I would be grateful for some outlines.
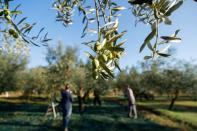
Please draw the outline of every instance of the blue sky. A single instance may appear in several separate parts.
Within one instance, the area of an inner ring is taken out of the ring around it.
[[[56,12],[51,7],[53,0],[18,0],[12,3],[12,5],[16,5],[20,3],[23,5],[19,8],[23,11],[23,16],[29,16],[28,20],[31,22],[37,22],[37,29],[45,27],[53,41],[51,41],[51,45],[55,45],[58,41],[62,41],[66,45],[71,45],[79,47],[79,55],[81,59],[86,60],[86,57],[83,52],[89,50],[85,45],[79,44],[90,39],[92,37],[81,39],[81,35],[83,27],[81,23],[81,17],[79,17],[77,13],[74,18],[74,24],[66,29],[60,22],[55,22],[55,18]],[[197,3],[191,0],[187,0],[180,9],[179,9],[170,17],[173,23],[171,26],[161,26],[160,30],[161,34],[166,35],[172,34],[176,29],[180,29],[181,31],[179,35],[183,40],[181,44],[175,44],[174,46],[177,50],[175,57],[181,59],[189,60],[196,59],[197,61],[197,14],[196,16],[197,10]],[[120,64],[121,67],[131,66],[136,65],[138,61],[143,61],[143,56],[149,54],[148,49],[139,54],[139,49],[144,39],[150,31],[149,26],[143,24],[139,24],[135,28],[135,19],[132,14],[128,11],[123,11],[120,20],[120,30],[126,30],[129,32],[124,36],[128,41],[124,46],[126,49],[126,55],[121,59]],[[30,46],[31,54],[29,67],[33,67],[41,65],[46,65],[45,56],[46,51],[45,47],[38,47]],[[126,0],[125,1],[121,1],[124,6]]]

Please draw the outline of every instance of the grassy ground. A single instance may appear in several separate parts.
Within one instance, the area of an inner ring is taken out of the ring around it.
[[[139,102],[139,105],[145,106],[150,108],[152,109],[161,115],[166,116],[171,119],[177,121],[181,123],[185,123],[185,124],[190,126],[194,128],[197,128],[197,102],[195,101],[190,101],[180,100],[175,103],[173,110],[169,111],[168,108],[168,107],[170,104],[170,102],[168,101],[159,101],[143,102]]]
[[[77,106],[75,103],[74,106],[73,113],[71,119],[70,127],[70,131],[112,131],[159,131],[168,131],[187,130],[188,128],[184,129],[184,128],[178,126],[179,122],[174,121],[166,117],[161,117],[140,107],[139,108],[139,119],[135,120],[128,118],[124,107],[115,100],[106,100],[102,107],[95,107],[91,106],[87,107],[84,114],[82,116],[77,110]],[[0,131],[46,131],[56,131],[62,130],[61,125],[61,117],[59,117],[55,120],[49,118],[51,117],[45,117],[45,113],[48,105],[44,100],[37,100],[29,101],[18,99],[0,99]],[[166,124],[167,120],[169,122]]]

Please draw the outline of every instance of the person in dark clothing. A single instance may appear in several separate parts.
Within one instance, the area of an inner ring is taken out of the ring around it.
[[[97,102],[100,107],[101,105],[100,92],[98,89],[95,89],[94,92],[94,99],[93,102],[95,107],[97,104]]]
[[[64,131],[68,131],[68,125],[69,121],[72,111],[72,100],[73,102],[71,92],[69,88],[69,84],[66,84],[65,87],[64,91],[63,89],[61,93],[62,96],[61,103],[63,111],[63,123]]]

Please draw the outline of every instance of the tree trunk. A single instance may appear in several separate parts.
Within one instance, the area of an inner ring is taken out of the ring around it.
[[[83,98],[84,94],[83,87],[80,85],[79,89],[77,93],[78,103],[78,109],[80,113],[83,112]]]
[[[82,102],[82,97],[78,95],[78,109],[80,113],[82,110],[83,103]]]
[[[176,97],[172,98],[171,103],[168,109],[171,110],[173,109],[174,104],[178,97],[178,93],[179,95],[178,91],[176,91],[175,96]]]
[[[176,100],[176,98],[172,98],[171,103],[168,109],[171,110],[172,110],[173,107]]]
[[[194,101],[197,101],[197,93],[195,91],[194,96]]]
[[[94,98],[93,103],[95,107],[98,103],[99,106],[101,106],[101,104],[100,94],[99,90],[94,90]]]
[[[90,89],[88,89],[84,94],[83,98],[82,99],[83,102],[86,103],[88,102],[89,98]]]
[[[100,107],[102,103],[101,102],[100,96],[94,96],[94,98],[93,103],[95,107],[97,105],[97,103]]]

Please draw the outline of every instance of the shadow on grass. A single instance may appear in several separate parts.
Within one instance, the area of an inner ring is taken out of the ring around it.
[[[167,127],[159,125],[156,123],[144,119],[143,116],[140,116],[139,119],[134,119],[136,120],[127,117],[127,112],[126,112],[124,107],[119,104],[115,103],[112,101],[107,101],[103,106],[99,107],[91,106],[86,109],[83,115],[80,115],[75,105],[74,109],[73,114],[71,121],[70,130],[73,131],[78,131],[80,128],[80,131],[128,131],[155,131],[153,130],[162,131],[167,131],[180,130],[176,128]]]
[[[156,123],[144,119],[143,116],[140,116],[139,119],[135,120],[128,118],[124,107],[112,101],[107,100],[103,106],[99,107],[91,106],[87,107],[83,115],[78,112],[78,108],[76,104],[74,104],[73,109],[73,113],[71,118],[70,127],[70,131],[107,131],[151,131],[155,130],[162,131],[169,131],[178,130],[175,128],[161,126]],[[4,118],[0,120],[0,130],[5,129],[5,131],[9,130],[10,131],[20,130],[21,131],[25,130],[32,131],[32,130],[39,131],[47,131],[51,130],[56,131],[54,130],[60,131],[62,126],[61,119],[54,120],[44,119],[44,113],[46,112],[47,106],[46,104],[30,103],[20,103],[0,102],[0,118]],[[11,116],[12,112],[14,114],[12,118]],[[13,112],[21,112],[18,114]]]
[[[3,111],[10,112],[18,111],[25,112],[45,112],[47,108],[47,105],[35,103],[20,103],[4,102],[0,102],[0,112],[5,112]]]
[[[172,111],[185,112],[192,112],[197,113],[197,107],[195,106],[190,105],[192,106],[189,105],[180,105],[176,104],[178,105],[175,104],[172,109]],[[151,108],[158,109],[164,109],[168,110],[169,106],[170,105],[165,103],[163,104],[164,103],[159,104],[161,103],[153,104],[155,103],[151,104],[151,102],[148,106],[148,103],[146,106]]]
[[[135,120],[119,121],[121,120],[115,121],[105,119],[101,120],[100,120],[97,118],[85,117],[83,123],[79,123],[71,122],[71,125],[70,130],[73,131],[78,131],[80,128],[80,131],[115,131],[175,131],[179,130],[175,128],[165,127],[161,126],[154,123],[147,121],[139,120]]]
[[[29,131],[34,130],[39,131],[52,130],[57,131],[55,130],[60,130],[60,128],[58,127],[56,127],[48,125],[44,124],[46,125],[32,124],[31,122],[19,121],[11,121],[7,122],[0,122],[0,127],[3,126],[12,127],[12,130],[14,131],[18,128],[16,127],[20,127],[20,131],[25,129],[25,128],[29,130]],[[9,129],[5,129],[6,131]],[[2,128],[0,128],[1,130],[2,131]]]

